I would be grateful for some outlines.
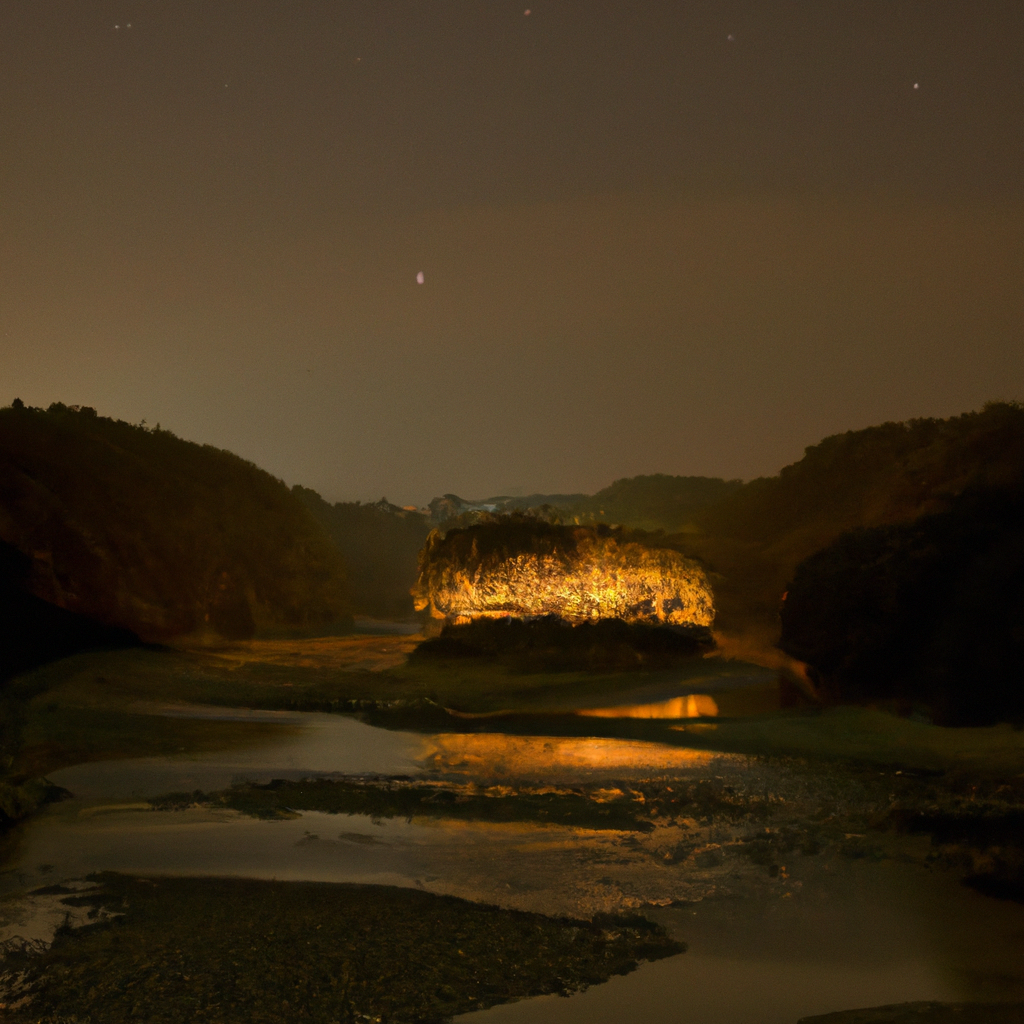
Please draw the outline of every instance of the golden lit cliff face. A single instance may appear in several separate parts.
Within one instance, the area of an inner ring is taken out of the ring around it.
[[[698,565],[672,550],[652,548],[611,535],[602,536],[587,528],[565,528],[572,542],[568,549],[511,553],[501,550],[480,554],[475,538],[467,551],[452,550],[437,533],[431,536],[422,555],[420,577],[413,592],[418,610],[429,609],[433,617],[456,621],[485,617],[557,615],[573,624],[607,618],[681,625],[711,626],[714,616],[713,596],[707,577]]]

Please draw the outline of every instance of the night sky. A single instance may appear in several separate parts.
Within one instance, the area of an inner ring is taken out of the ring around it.
[[[332,500],[424,501],[449,490],[474,499],[495,493],[595,490],[619,477],[656,472],[744,477],[772,474],[825,435],[893,419],[950,415],[1024,393],[1024,2],[630,1],[342,0],[8,0],[0,9],[0,402],[75,403],[235,451],[289,482],[310,485]]]

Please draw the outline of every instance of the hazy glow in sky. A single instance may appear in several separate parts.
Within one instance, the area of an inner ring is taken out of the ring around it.
[[[739,476],[773,473],[824,435],[888,419],[955,414],[994,398],[1024,398],[1024,201],[1023,4],[1012,2],[830,2],[550,3],[529,9],[497,0],[273,3],[268,0],[107,0],[83,5],[41,0],[0,6],[0,232],[2,401],[77,403],[234,450],[287,480],[313,486],[330,498],[421,502],[447,490],[473,497],[511,491],[593,491],[622,476],[653,472]]]

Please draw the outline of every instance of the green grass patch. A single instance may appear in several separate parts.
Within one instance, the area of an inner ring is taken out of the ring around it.
[[[76,707],[119,708],[132,701],[180,702],[262,709],[313,711],[352,711],[367,706],[441,706],[469,712],[572,710],[644,692],[681,687],[698,688],[723,677],[742,676],[763,671],[747,663],[695,658],[671,670],[596,673],[578,672],[523,673],[485,659],[431,660],[380,671],[351,671],[323,665],[294,665],[257,661],[227,660],[212,652],[165,650],[134,650],[77,655],[22,677],[20,685],[41,695],[36,700]]]
[[[47,952],[10,956],[5,966],[8,972],[26,971],[32,1003],[4,1018],[15,1022],[102,1021],[108,1024],[145,1020],[151,1024],[321,1022],[387,1021],[391,1024],[442,1022],[453,1015],[533,995],[574,992],[635,969],[639,962],[674,955],[685,950],[659,927],[639,917],[605,917],[589,921],[550,918],[402,888],[207,878],[136,878],[103,873],[91,902],[123,915],[79,930],[63,930]]]
[[[57,704],[72,707],[119,708],[136,701],[178,702],[239,707],[275,707],[289,696],[287,683],[296,684],[303,690],[322,684],[330,673],[315,669],[295,669],[277,665],[253,663],[236,668],[229,662],[214,655],[165,649],[137,649],[131,650],[82,654],[51,664],[19,678],[15,685],[34,698],[33,703]],[[370,691],[358,689],[363,673],[350,673],[351,679],[360,694]]]
[[[744,675],[759,671],[754,666],[693,657],[682,666],[667,670],[594,673],[585,671],[521,672],[509,666],[484,659],[441,659],[410,662],[386,673],[389,685],[408,692],[430,697],[443,706],[469,713],[569,711],[584,707],[631,702],[634,694],[672,688],[695,687],[723,676]]]
[[[820,712],[784,713],[749,719],[720,720],[714,733],[684,734],[687,744],[726,751],[766,755],[792,755],[816,759],[839,760],[930,771],[970,771],[988,775],[1014,775],[1024,771],[1024,731],[1005,724],[985,727],[942,727],[869,708],[843,707]]]

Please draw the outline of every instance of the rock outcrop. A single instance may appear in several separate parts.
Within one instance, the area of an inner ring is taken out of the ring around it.
[[[413,592],[418,611],[428,609],[434,618],[457,622],[489,617],[533,617],[553,615],[573,624],[608,619],[676,625],[710,626],[714,618],[713,594],[707,576],[698,564],[670,548],[660,547],[647,536],[604,527],[563,526],[522,514],[493,517],[470,528],[431,533],[421,554],[419,578]]]

